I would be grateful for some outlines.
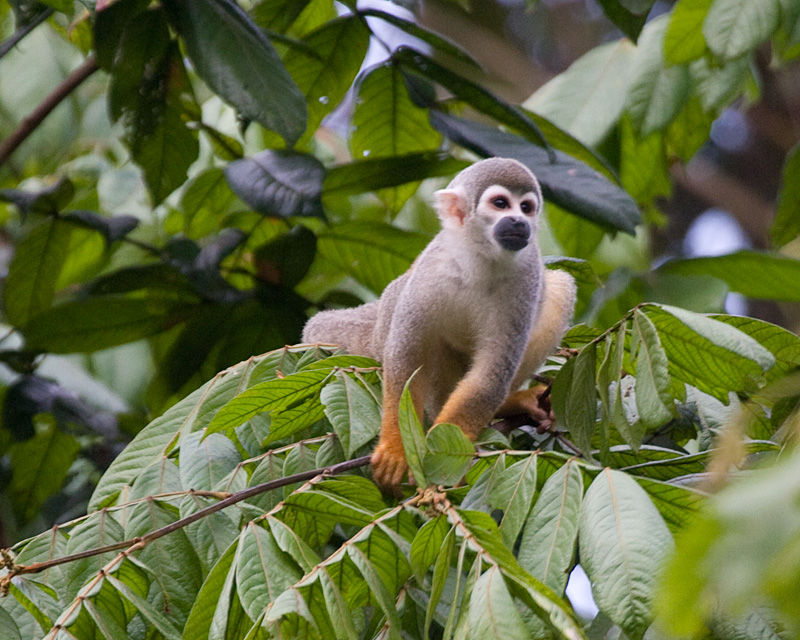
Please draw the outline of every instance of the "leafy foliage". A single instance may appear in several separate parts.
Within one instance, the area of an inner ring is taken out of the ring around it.
[[[0,627],[9,638],[515,638],[654,637],[664,630],[700,638],[797,636],[797,567],[796,455],[707,499],[705,493],[734,465],[772,459],[789,443],[798,416],[800,337],[765,321],[721,314],[718,292],[735,291],[754,298],[798,302],[798,260],[785,250],[800,231],[798,149],[786,157],[771,249],[664,262],[656,269],[612,269],[598,247],[622,246],[657,218],[657,200],[671,191],[670,165],[688,161],[706,140],[719,113],[758,85],[752,58],[768,42],[777,65],[800,54],[797,0],[683,0],[651,20],[651,0],[602,0],[602,11],[627,37],[591,50],[520,105],[511,104],[477,82],[471,53],[409,18],[331,1],[133,0],[76,4],[49,0],[1,8],[3,35],[13,19],[19,35],[47,20],[47,40],[69,65],[104,71],[70,98],[79,108],[73,137],[0,150],[0,212],[13,250],[2,292],[4,393],[0,431],[0,516],[18,542],[3,558]],[[427,203],[431,190],[478,156],[517,157],[539,176],[548,205],[547,266],[567,270],[579,281],[578,324],[564,338],[568,348],[545,366],[557,426],[548,430],[502,422],[482,435],[477,451],[454,424],[425,430],[406,393],[399,416],[404,446],[419,493],[408,484],[401,502],[385,499],[362,469],[380,426],[380,363],[317,346],[293,346],[311,309],[353,305],[376,294],[410,266],[436,226]],[[579,558],[602,615],[581,621],[564,593]],[[367,51],[388,25],[414,39],[365,69]],[[118,362],[136,382],[115,396],[100,380]],[[31,107],[0,92],[3,136],[13,131],[5,116]]]

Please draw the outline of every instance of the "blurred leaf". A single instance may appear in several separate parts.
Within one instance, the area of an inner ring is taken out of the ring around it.
[[[17,245],[14,255],[9,266],[3,289],[3,300],[9,322],[19,327],[24,327],[51,307],[58,277],[68,257],[69,244],[72,228],[69,224],[57,219],[50,219],[39,224],[29,231]]]
[[[421,234],[402,230],[393,226],[376,222],[350,222],[334,226],[318,234],[317,246],[319,253],[338,267],[378,294],[393,280],[407,271],[413,261],[429,242],[430,238]]]
[[[103,69],[110,72],[113,68],[117,57],[120,53],[120,44],[126,31],[130,26],[133,18],[144,11],[149,4],[149,0],[125,0],[109,4],[96,11],[93,32],[93,36],[95,52],[98,62]]]
[[[184,216],[184,232],[191,238],[198,238],[215,231],[221,223],[221,218],[235,200],[235,196],[226,181],[223,169],[215,167],[201,172],[188,183],[181,199],[181,206]]]
[[[703,24],[703,34],[712,52],[724,60],[733,59],[754,49],[772,35],[778,25],[781,8],[778,0],[763,0],[754,3],[747,0],[715,0],[711,5]]]
[[[480,112],[493,118],[499,122],[514,128],[531,140],[549,150],[549,144],[535,122],[519,108],[500,99],[482,87],[448,70],[420,52],[402,45],[393,53],[392,60],[401,66],[418,73],[436,82],[452,92],[455,96]]]
[[[325,170],[321,163],[311,155],[288,151],[267,150],[259,153],[252,157],[232,162],[225,168],[225,175],[232,190],[250,206],[261,214],[269,216],[323,216],[321,201],[322,186]]]
[[[265,34],[256,26],[248,15],[231,0],[166,0],[164,4],[172,24],[183,40],[188,54],[201,78],[217,93],[234,106],[245,120],[255,120],[268,129],[275,131],[291,146],[297,141],[306,128],[308,113],[304,97],[284,66]]]
[[[49,415],[40,415],[35,420],[35,435],[26,441],[14,445],[10,452],[13,473],[7,489],[7,494],[16,513],[21,522],[27,522],[35,518],[45,500],[57,492],[61,487],[81,447],[74,436],[64,433],[56,426],[55,418]]]
[[[661,563],[673,546],[672,536],[647,494],[626,474],[605,468],[592,483],[585,495],[579,518],[579,538],[581,563],[593,585],[593,595],[601,611],[622,628],[630,639],[641,640],[652,619],[652,600]]]
[[[681,64],[689,62],[703,56],[707,49],[706,42],[702,30],[705,19],[713,0],[679,0],[673,8],[664,39],[664,54],[667,62],[673,64]]]
[[[325,116],[338,106],[349,90],[361,66],[369,44],[370,32],[363,20],[356,16],[345,16],[332,21],[307,36],[303,39],[315,56],[307,55],[298,49],[286,58],[286,67],[305,97],[309,115],[306,136],[314,133]],[[255,11],[265,5],[274,4],[270,2],[263,2]]]
[[[258,277],[276,285],[288,288],[293,288],[304,278],[310,267],[316,254],[316,237],[308,228],[298,224],[287,233],[279,235],[260,247],[255,254],[255,264]]]
[[[650,203],[659,196],[669,196],[672,187],[668,167],[668,160],[665,148],[663,131],[656,131],[642,139],[635,134],[630,117],[626,116],[620,121],[619,128],[621,157],[620,162],[620,174],[622,185],[638,203]]]
[[[551,163],[545,150],[519,137],[486,125],[436,112],[431,114],[432,123],[454,142],[484,157],[494,156],[515,158],[530,168],[539,180],[544,196],[564,209],[607,228],[616,229],[633,234],[635,227],[641,220],[639,211],[631,197],[602,174],[556,149],[556,162]]]
[[[256,5],[251,12],[254,22],[263,29],[275,31],[279,33],[284,33],[299,16],[308,5],[311,0],[276,0],[272,2],[261,2]]]
[[[689,98],[691,87],[689,72],[686,66],[665,66],[664,55],[664,35],[668,23],[665,15],[650,22],[644,30],[637,49],[636,63],[632,72],[633,78],[628,95],[627,110],[636,131],[643,138],[663,128],[675,118]]]
[[[54,214],[66,207],[73,197],[75,192],[73,183],[68,178],[62,178],[50,186],[35,192],[17,189],[0,189],[0,201],[11,202],[24,214],[36,213],[41,214]]]
[[[63,220],[75,223],[88,229],[96,231],[102,235],[107,245],[110,245],[126,236],[139,225],[139,219],[134,216],[126,215],[119,215],[111,217],[103,216],[91,211],[84,211],[80,210],[69,212],[61,217]]]
[[[723,280],[731,290],[753,298],[768,299],[795,302],[800,301],[800,289],[797,285],[800,278],[800,261],[774,254],[749,250],[743,250],[720,256],[694,258],[668,261],[658,269],[663,272],[690,275],[709,275]]]
[[[565,211],[552,203],[548,203],[546,210],[549,226],[562,249],[566,255],[585,260],[592,256],[605,235],[603,228],[582,218]]]
[[[108,296],[68,302],[52,308],[38,317],[25,328],[24,334],[28,348],[60,353],[73,353],[88,352],[122,344],[159,333],[182,319],[182,306],[171,300],[152,298],[125,298]]]
[[[800,144],[793,147],[786,156],[782,176],[782,186],[779,197],[775,218],[770,227],[770,240],[774,246],[779,247],[800,236]]]
[[[573,276],[577,282],[587,283],[598,286],[602,284],[599,278],[592,268],[591,263],[585,260],[555,256],[548,256],[543,260],[547,268],[564,271]]]
[[[525,107],[549,119],[555,124],[563,128],[587,145],[597,145],[607,136],[618,120],[625,105],[631,80],[630,68],[637,51],[627,39],[621,39],[592,49],[577,60],[565,71],[556,76],[540,88],[524,103]]]
[[[645,23],[649,10],[653,3],[649,0],[644,1],[634,0],[597,0],[606,16],[627,36],[635,43]],[[632,6],[636,8],[635,12],[630,10]]]
[[[425,448],[422,464],[428,482],[450,486],[457,484],[464,476],[471,463],[475,453],[474,446],[459,426],[447,423],[442,423],[436,425],[428,431],[425,440]]]
[[[323,197],[334,195],[350,195],[368,192],[433,177],[452,175],[467,167],[469,163],[453,158],[444,152],[423,152],[385,158],[369,158],[337,166],[329,170],[324,182]]]

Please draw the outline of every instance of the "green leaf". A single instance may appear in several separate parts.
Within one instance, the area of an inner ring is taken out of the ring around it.
[[[282,411],[299,402],[317,393],[330,377],[330,370],[319,369],[303,371],[281,378],[266,381],[251,387],[234,398],[218,411],[207,428],[208,434],[237,427],[257,414],[267,411]]]
[[[667,62],[673,64],[683,64],[702,57],[708,48],[702,32],[703,25],[710,7],[714,0],[679,0],[673,8],[664,39],[664,54]]]
[[[201,237],[216,230],[219,224],[219,217],[228,210],[229,206],[235,201],[235,196],[227,184],[223,170],[215,167],[204,171],[195,176],[188,184],[181,199],[181,207],[184,217],[183,231],[191,238]]]
[[[204,575],[213,567],[231,543],[239,534],[239,523],[234,514],[222,511],[210,514],[193,523],[186,526],[184,530],[202,564]],[[196,494],[189,494],[183,498],[180,504],[180,518],[189,517],[204,508],[216,503],[218,499],[201,496]],[[224,488],[229,490],[233,488],[226,481]]]
[[[236,108],[245,120],[254,120],[281,135],[290,147],[305,132],[308,113],[304,96],[292,79],[266,36],[232,0],[167,0],[164,4],[173,25],[183,40],[188,54],[201,78],[217,93]]]
[[[225,175],[232,190],[244,201],[256,211],[267,216],[314,216],[323,217],[321,198],[322,186],[325,170],[321,163],[311,155],[290,151],[268,150],[259,153],[252,157],[234,161],[226,166]]]
[[[132,123],[127,127],[126,141],[137,164],[143,169],[147,186],[154,206],[160,203],[173,191],[185,182],[189,166],[197,159],[199,148],[197,132],[189,129],[185,124],[188,119],[199,119],[199,108],[195,100],[190,82],[176,43],[170,43],[164,56],[159,60],[155,71],[151,71],[136,93],[136,102],[128,119]]]
[[[548,119],[574,136],[586,145],[595,146],[601,143],[617,123],[625,106],[631,79],[630,69],[636,54],[636,48],[625,38],[593,48],[574,62],[567,70],[557,75],[540,88],[524,102],[525,107]]]
[[[181,439],[179,458],[179,467],[182,486],[187,489],[210,491],[214,490],[219,482],[241,462],[241,457],[234,443],[229,439],[219,434],[210,434],[208,437],[202,431],[192,433]]]
[[[726,282],[731,290],[753,298],[770,299],[793,302],[800,301],[800,289],[797,284],[800,273],[800,260],[749,250],[744,250],[720,256],[695,258],[669,261],[659,268],[663,272],[687,275],[702,274],[714,276]]]
[[[167,640],[180,640],[181,634],[174,621],[169,618],[135,590],[129,587],[126,583],[114,575],[108,575],[107,579],[114,587],[124,599],[131,603],[142,617],[152,624]]]
[[[195,638],[208,637],[209,631],[218,606],[229,598],[229,591],[233,582],[234,572],[231,571],[239,541],[238,537],[229,546],[210,571],[197,595],[184,628],[183,640],[191,640]]]
[[[479,577],[473,588],[469,603],[467,622],[469,630],[469,637],[482,640],[495,640],[501,638],[524,638],[529,636],[515,603],[506,586],[501,570],[497,565],[493,565]]]
[[[36,192],[18,189],[0,189],[0,201],[10,202],[16,206],[22,214],[37,213],[48,215],[57,213],[67,206],[74,196],[75,188],[72,182],[66,178],[61,178],[53,184]]]
[[[527,456],[503,470],[492,485],[489,498],[492,506],[504,511],[500,526],[500,530],[505,544],[510,548],[514,548],[516,541],[531,508],[537,487],[537,456]]]
[[[595,381],[596,357],[596,343],[591,343],[581,350],[577,357],[570,360],[561,368],[553,386],[553,409],[559,422],[567,428],[574,443],[585,455],[590,455],[592,436],[594,432],[597,416],[597,397]]]
[[[782,186],[779,197],[776,214],[769,231],[772,244],[777,247],[782,246],[800,235],[800,144],[793,147],[786,156],[782,174]]]
[[[454,142],[484,157],[493,156],[515,158],[529,167],[539,180],[544,196],[562,208],[607,228],[621,230],[632,234],[641,220],[639,211],[630,195],[598,171],[562,152],[555,150],[556,161],[551,163],[547,151],[522,138],[487,125],[465,120],[438,112],[432,112],[431,123]]]
[[[297,83],[300,90],[305,96],[309,117],[306,135],[313,133],[318,127],[324,117],[340,103],[350,88],[363,62],[369,42],[370,32],[363,20],[356,16],[347,16],[332,21],[305,37],[303,41],[315,55],[305,55],[300,49],[286,57],[286,69]]]
[[[7,640],[23,640],[21,633],[13,617],[0,606],[0,627],[2,627],[7,635]]]
[[[291,436],[312,425],[324,417],[324,408],[318,397],[315,396],[304,400],[299,404],[284,410],[274,411],[270,414],[270,433],[264,441],[265,446],[274,442]]]
[[[715,0],[711,5],[703,25],[703,34],[712,52],[724,60],[733,59],[753,50],[770,37],[778,26],[781,10],[779,0],[762,0],[758,2],[751,2],[747,0]]]
[[[130,342],[159,333],[171,326],[181,317],[180,306],[174,300],[153,298],[98,297],[68,302],[52,308],[36,318],[23,331],[28,348],[58,353],[74,353],[94,351]]]
[[[300,579],[302,574],[289,556],[278,547],[270,531],[250,521],[245,527],[241,535],[235,558],[237,592],[243,607],[251,619],[256,619],[270,602]]]
[[[684,529],[696,516],[703,503],[703,494],[689,488],[649,478],[635,477],[636,483],[646,491],[653,503],[672,532],[676,533]]]
[[[655,325],[669,362],[669,369],[672,376],[726,402],[731,391],[753,390],[765,372],[775,364],[775,357],[754,339],[742,332],[705,316],[674,307],[647,305],[642,309]]]
[[[435,150],[439,145],[442,136],[430,126],[427,110],[412,102],[400,67],[389,62],[369,70],[358,83],[356,105],[352,119],[352,129],[349,144],[353,158],[400,156],[418,152]],[[398,212],[419,185],[412,183],[406,186],[379,193],[393,212]]]
[[[57,219],[51,219],[41,223],[29,231],[17,245],[14,255],[9,266],[3,289],[3,300],[9,322],[18,327],[24,327],[34,318],[40,315],[51,307],[57,280],[69,254],[69,242],[73,227]]]
[[[380,431],[381,419],[380,407],[373,396],[357,381],[347,374],[339,373],[334,381],[323,388],[320,397],[321,401],[325,408],[325,414],[334,429],[347,457],[351,457],[353,453],[378,435]]]
[[[579,538],[581,563],[594,586],[593,595],[601,611],[622,628],[630,639],[641,640],[652,619],[652,601],[659,570],[664,559],[673,546],[672,536],[660,515],[647,495],[628,475],[607,468],[599,474],[587,491],[581,509],[579,521]]]
[[[583,477],[579,465],[570,459],[546,481],[526,522],[519,548],[518,560],[522,568],[551,588],[557,593],[563,593],[573,564],[578,531],[578,519],[583,491]]]
[[[323,197],[359,194],[433,177],[452,175],[467,167],[469,163],[453,158],[444,152],[424,152],[386,158],[371,158],[340,165],[329,170],[324,182]]]
[[[605,236],[603,228],[578,216],[570,214],[556,205],[549,203],[546,210],[548,224],[565,255],[577,258],[587,259],[591,257]],[[590,280],[596,283],[598,279],[588,262],[582,262],[588,270],[595,277]],[[548,257],[545,263],[549,265],[551,257]],[[572,270],[567,270],[574,276]]]
[[[58,428],[54,417],[48,414],[38,414],[35,418],[35,436],[25,441],[15,444],[10,452],[11,467],[13,471],[6,492],[13,508],[21,522],[27,522],[33,519],[39,512],[45,500],[57,492],[66,478],[81,446],[74,436],[63,432]]]
[[[444,539],[435,560],[430,591],[430,597],[426,613],[423,637],[429,637],[430,626],[436,611],[437,606],[444,590],[449,572],[455,546],[455,529],[451,528]],[[456,607],[451,605],[450,610],[453,611]],[[460,573],[455,574],[460,577]]]
[[[627,36],[635,43],[645,23],[652,2],[648,0],[642,3],[631,0],[597,0],[606,16]],[[644,5],[636,7],[642,11],[635,12],[630,11],[627,5]]]
[[[464,433],[461,428],[456,425],[447,423],[440,423],[431,428],[427,434],[425,441],[426,448],[422,462],[422,467],[429,482],[436,484],[452,486],[458,483],[464,476],[475,454],[474,446]]]
[[[66,554],[70,555],[111,544],[117,543],[125,539],[124,530],[111,512],[102,511],[91,514],[70,531],[70,537],[66,545]],[[106,553],[74,561],[65,566],[64,571],[68,597],[73,597],[89,578],[116,556],[117,552],[106,552]]]
[[[427,445],[422,425],[419,417],[416,412],[409,388],[415,376],[413,375],[405,384],[399,405],[399,429],[406,459],[417,486],[424,487],[428,485],[428,481],[424,471],[425,467],[424,462],[427,451]]]
[[[688,66],[664,66],[664,36],[668,20],[664,16],[651,21],[644,30],[638,48],[627,104],[627,109],[635,129],[643,139],[653,132],[663,128],[677,116],[690,96],[691,86]]]
[[[383,223],[373,222],[350,222],[334,226],[318,234],[318,250],[322,256],[378,294],[393,280],[407,271],[416,257],[428,243],[430,238],[421,234],[403,230]]]
[[[451,528],[445,514],[440,515],[426,522],[419,530],[412,542],[409,557],[409,561],[418,583],[422,586],[425,574],[432,564],[437,561],[446,537]]]
[[[635,389],[638,414],[646,432],[653,431],[671,419],[672,415],[668,408],[672,404],[669,392],[670,380],[667,357],[659,340],[656,328],[648,317],[637,310],[634,315],[633,326],[639,337],[639,348],[636,360],[636,376]]]

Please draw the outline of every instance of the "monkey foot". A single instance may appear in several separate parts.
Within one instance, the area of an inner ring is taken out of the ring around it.
[[[498,417],[503,417],[518,414],[526,413],[532,418],[541,426],[549,427],[554,420],[548,397],[541,397],[548,388],[547,385],[540,384],[530,388],[511,393],[495,415]]]
[[[401,445],[398,447],[391,443],[380,442],[372,454],[371,464],[373,479],[383,492],[391,494],[398,498],[402,497],[402,492],[400,486],[403,477],[409,468]]]

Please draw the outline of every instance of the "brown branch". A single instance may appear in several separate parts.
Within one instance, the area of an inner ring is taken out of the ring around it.
[[[0,580],[0,594],[5,595],[12,578],[17,575],[40,572],[55,566],[109,552],[132,547],[139,549],[153,541],[225,508],[264,492],[321,476],[334,475],[370,464],[371,456],[367,455],[330,466],[330,467],[306,471],[263,483],[232,494],[227,498],[167,525],[142,536],[42,562],[38,562],[27,565],[17,565],[9,562],[11,555],[8,549],[0,550],[2,561],[0,565],[10,569],[9,573]]]
[[[54,89],[18,126],[7,139],[0,144],[0,168],[4,165],[17,148],[25,141],[49,114],[59,104],[88,77],[98,70],[99,66],[94,56],[90,56]]]

